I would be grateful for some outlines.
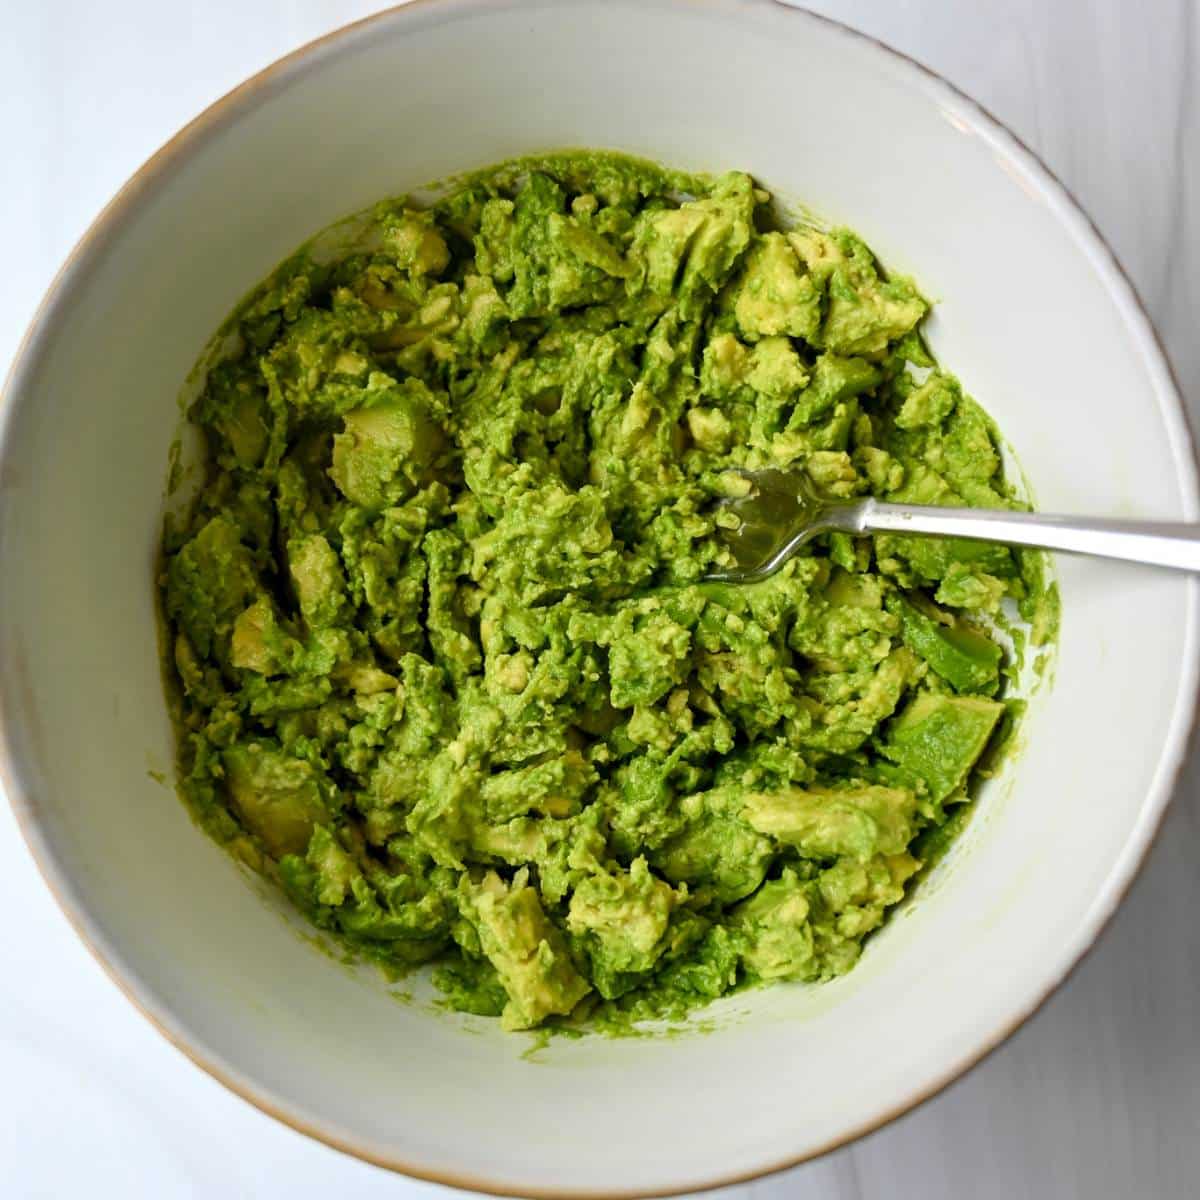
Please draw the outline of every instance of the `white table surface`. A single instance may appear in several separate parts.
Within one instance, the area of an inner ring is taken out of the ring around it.
[[[1200,761],[1194,759],[1145,871],[1101,944],[1038,1016],[1004,1047],[942,1096],[853,1147],[774,1179],[730,1189],[722,1196],[879,1200],[920,1195],[925,1200],[1182,1198],[1200,1195]],[[44,888],[4,805],[0,818],[0,1197],[117,1197],[396,1198],[451,1194],[345,1158],[264,1117],[192,1066],[135,1013],[76,939]],[[812,7],[876,35],[939,70],[980,100],[1038,150],[1083,203],[1121,258],[1150,309],[1194,413],[1200,411],[1200,15],[1195,0],[823,0]],[[54,270],[101,205],[155,148],[212,100],[286,50],[383,5],[347,0],[4,0],[0,4],[0,227],[7,233],[0,293],[0,366],[6,363]]]

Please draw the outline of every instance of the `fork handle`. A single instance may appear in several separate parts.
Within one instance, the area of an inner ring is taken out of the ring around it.
[[[953,537],[1110,558],[1189,571],[1200,571],[1200,524],[1142,520],[1100,519],[1038,513],[897,504],[870,500],[846,507],[856,526],[850,532],[876,532]]]

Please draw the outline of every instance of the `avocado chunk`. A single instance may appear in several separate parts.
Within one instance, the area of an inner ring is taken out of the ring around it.
[[[677,297],[687,309],[717,292],[727,280],[753,238],[754,193],[748,177],[732,171],[716,179],[709,196],[684,202],[677,207],[655,210],[642,219],[634,239],[633,253],[644,262],[643,276],[646,288],[654,294]]]
[[[224,662],[227,655],[234,621],[259,590],[250,552],[242,542],[238,525],[226,515],[220,514],[209,519],[178,551],[168,564],[165,597],[166,613],[187,635],[196,652],[204,659],[213,651]]]
[[[654,864],[671,882],[711,888],[719,903],[731,903],[753,892],[761,883],[776,851],[771,841],[753,828],[740,816],[740,789],[730,787],[691,796],[679,803],[686,824],[684,830],[671,838],[651,856]]]
[[[355,882],[361,878],[361,872],[350,856],[339,843],[333,832],[326,826],[318,825],[313,831],[306,854],[306,861],[315,873],[315,898],[321,905],[336,906],[342,904],[350,893]]]
[[[880,855],[865,861],[841,857],[821,874],[814,890],[820,896],[821,940],[825,941],[835,934],[851,943],[880,925],[888,908],[903,899],[907,882],[923,864],[908,852],[892,855]]]
[[[806,267],[809,274],[817,283],[824,286],[835,268],[845,263],[846,255],[843,247],[836,236],[812,226],[805,226],[786,233],[787,240]]]
[[[339,557],[322,534],[316,533],[293,538],[288,544],[288,560],[290,573],[303,617],[311,629],[336,625],[345,601],[345,579]]]
[[[665,947],[667,929],[676,898],[673,888],[653,875],[644,856],[638,856],[626,872],[596,874],[585,878],[576,888],[572,896],[567,917],[567,928],[577,937],[591,961],[593,982],[602,996],[612,1000],[635,986],[641,976],[652,969]]]
[[[548,817],[561,818],[572,816],[579,811],[585,795],[598,778],[597,772],[577,750],[568,750],[561,755],[549,757],[537,762],[492,774],[481,783],[480,792],[487,820],[501,823],[534,812]]]
[[[270,853],[277,856],[290,853],[299,854],[306,850],[315,824],[328,818],[328,811],[323,801],[319,773],[309,762],[289,756],[264,741],[252,741],[231,746],[222,756],[230,800],[247,829],[259,836]]]
[[[978,696],[950,696],[932,693],[923,693],[916,696],[896,718],[881,749],[883,754],[912,777],[925,783],[932,801],[938,805],[962,787],[970,770],[981,755],[1004,709],[1004,703]]]
[[[475,929],[483,953],[493,965],[508,997],[501,1018],[504,1028],[512,1030],[532,1028],[551,1015],[567,1015],[591,988],[574,967],[560,930],[547,919],[535,889],[528,884],[528,871],[520,870],[508,885],[494,872],[488,872],[477,885],[464,876],[459,892],[463,915]]]
[[[882,279],[870,250],[856,237],[843,229],[831,235],[837,249],[836,261],[829,262],[826,312],[820,335],[826,348],[842,355],[874,354],[885,350],[890,342],[901,338],[914,328],[926,312],[927,305],[911,283],[904,279]]]
[[[769,337],[782,334],[811,340],[821,323],[821,296],[811,277],[802,271],[797,254],[781,232],[769,232],[760,239],[746,258],[744,270],[735,292],[734,309],[739,328],[748,338]]]
[[[931,603],[911,601],[898,593],[891,593],[886,602],[887,609],[901,618],[901,634],[904,642],[957,691],[993,695],[998,686],[1002,648],[985,635],[953,616],[935,608]]]
[[[445,241],[426,215],[405,214],[401,219],[384,231],[384,246],[393,255],[397,266],[416,275],[439,274],[449,264],[449,252]]]
[[[230,662],[235,667],[265,675],[275,674],[279,668],[278,645],[281,634],[273,607],[267,597],[260,597],[240,613],[234,623],[230,645]]]
[[[813,930],[809,921],[812,885],[800,881],[794,871],[785,868],[780,879],[765,883],[756,893],[733,909],[733,924],[746,941],[741,960],[751,974],[764,981],[810,976],[818,965]]]
[[[915,833],[916,798],[910,790],[876,785],[860,785],[841,788],[795,788],[769,793],[752,793],[744,797],[742,812],[751,827],[781,844],[793,847],[803,857],[820,859],[844,856],[865,860],[877,854],[894,854],[902,852]]]
[[[637,635],[615,639],[610,647],[611,703],[616,709],[655,703],[681,682],[687,672],[691,640],[688,630],[663,611],[641,617],[629,632]]]
[[[925,304],[908,285],[901,283],[876,283],[870,286],[853,286],[836,271],[829,289],[829,307],[823,330],[825,345],[839,353],[849,354],[879,353],[891,339],[902,336],[914,327],[925,311]]]
[[[261,461],[268,447],[270,433],[266,418],[264,399],[259,390],[244,387],[239,389],[235,399],[224,409],[218,423],[222,433],[227,440],[239,465],[245,467],[257,466]]]
[[[344,431],[334,436],[330,476],[347,500],[373,511],[399,503],[414,493],[425,478],[443,444],[443,434],[431,415],[427,389],[421,383],[409,380],[405,384],[387,387],[380,399],[368,406],[346,412],[343,417]]]
[[[826,351],[817,358],[811,380],[797,398],[795,409],[789,424],[793,427],[805,426],[823,417],[839,403],[853,398],[874,387],[880,382],[882,375],[878,368],[864,358],[846,357]]]
[[[358,943],[386,944],[390,957],[407,965],[423,963],[445,950],[453,911],[444,895],[425,880],[403,873],[378,891],[366,877],[378,869],[361,864],[329,826],[318,824],[313,830],[305,856],[287,854],[279,861],[279,875],[288,894],[324,928],[332,925]],[[353,845],[353,833],[348,844]]]

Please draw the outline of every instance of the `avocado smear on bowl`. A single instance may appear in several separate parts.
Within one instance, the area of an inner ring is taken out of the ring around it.
[[[988,417],[931,358],[917,331],[928,305],[910,281],[885,275],[863,242],[846,230],[780,226],[764,192],[743,172],[696,178],[616,155],[574,152],[508,163],[471,177],[424,210],[391,200],[375,210],[373,244],[326,263],[300,251],[241,304],[224,331],[230,347],[188,413],[208,446],[204,481],[184,515],[167,519],[160,585],[184,794],[204,828],[280,885],[316,924],[395,971],[432,962],[434,982],[452,1008],[499,1017],[506,1029],[678,1017],[740,986],[778,980],[822,981],[849,971],[944,829],[955,827],[1006,707],[1007,662],[995,630],[1015,618],[1044,640],[1042,558],[998,546],[897,536],[822,536],[771,580],[741,587],[700,582],[724,562],[718,501],[743,484],[737,468],[801,472],[825,496],[1015,507]]]

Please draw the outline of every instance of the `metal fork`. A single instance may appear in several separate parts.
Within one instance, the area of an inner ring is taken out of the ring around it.
[[[773,575],[805,544],[819,534],[837,531],[853,534],[879,533],[947,537],[1103,557],[1189,571],[1200,571],[1200,524],[1084,517],[1003,510],[899,504],[868,498],[846,501],[830,501],[820,498],[806,477],[770,470],[741,473],[751,486],[746,494],[722,502],[721,509],[736,516],[736,523],[722,520],[723,539],[737,563],[733,568],[707,574],[708,582],[753,583]]]

